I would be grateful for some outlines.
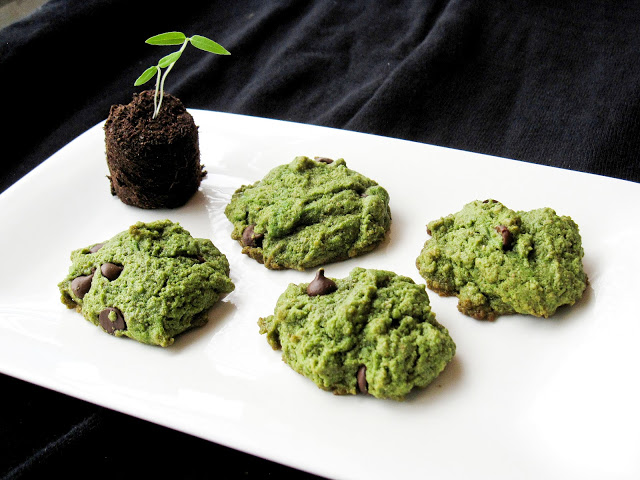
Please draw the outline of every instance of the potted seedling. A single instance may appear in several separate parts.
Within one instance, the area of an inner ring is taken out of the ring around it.
[[[126,105],[113,105],[104,126],[107,161],[110,173],[109,178],[112,194],[117,196],[126,204],[148,209],[157,208],[174,208],[184,205],[197,190],[206,173],[201,165],[197,127],[192,117],[178,98],[164,91],[165,79],[189,44],[201,50],[220,55],[230,55],[226,49],[214,41],[199,35],[187,37],[182,32],[168,32],[148,38],[145,42],[152,45],[181,45],[180,49],[161,58],[157,64],[146,69],[135,82],[134,86],[141,86],[156,77],[155,89],[134,94],[132,102]]]

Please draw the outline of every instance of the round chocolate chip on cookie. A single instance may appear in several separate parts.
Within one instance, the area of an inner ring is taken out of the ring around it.
[[[122,330],[126,329],[126,324],[123,316],[121,312],[116,308],[108,307],[101,311],[98,318],[99,324],[107,333],[112,334],[117,330]]]
[[[307,294],[310,296],[322,295],[326,295],[331,293],[335,291],[337,287],[334,281],[324,276],[324,269],[319,269],[314,279],[307,287]]]

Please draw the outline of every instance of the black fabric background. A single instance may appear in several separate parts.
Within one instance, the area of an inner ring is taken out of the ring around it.
[[[24,20],[0,31],[0,72],[3,151],[0,157],[0,192],[80,134],[107,117],[110,105],[130,102],[136,77],[172,49],[145,45],[144,38],[172,29],[211,37],[231,51],[231,57],[219,57],[188,48],[167,80],[167,90],[181,98],[187,107],[259,116],[378,134],[621,178],[639,183],[640,101],[640,3],[633,1],[586,0],[579,2],[516,0],[295,1],[171,2],[114,0],[53,0]],[[0,385],[6,402],[0,424],[0,473],[8,477],[38,477],[65,473],[110,474],[240,478],[303,478],[300,472],[3,376]],[[134,444],[141,460],[130,457],[130,446]]]

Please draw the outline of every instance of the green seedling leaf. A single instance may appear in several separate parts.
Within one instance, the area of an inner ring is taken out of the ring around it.
[[[158,70],[157,66],[152,66],[145,70],[141,76],[135,81],[134,86],[138,86],[142,85],[146,83],[156,74]]]
[[[157,78],[156,87],[154,95],[154,109],[153,118],[156,118],[160,110],[164,93],[164,86],[167,75],[172,69],[189,43],[201,50],[220,55],[231,55],[228,51],[219,44],[208,38],[200,35],[195,35],[191,37],[186,37],[182,32],[168,32],[148,38],[145,43],[156,45],[181,45],[179,50],[163,57],[159,61],[157,65],[149,68],[137,79],[134,85],[139,86],[149,81],[153,76],[157,74]]]
[[[206,37],[198,35],[193,35],[190,39],[191,44],[195,47],[202,50],[212,53],[220,55],[230,55],[230,52],[223,47],[219,44],[212,40]]]
[[[182,44],[186,40],[186,36],[180,32],[167,32],[153,36],[146,40],[146,43],[154,45],[178,45]]]
[[[179,59],[182,53],[182,51],[177,51],[162,58],[158,63],[158,67],[163,68],[165,68],[174,63]]]

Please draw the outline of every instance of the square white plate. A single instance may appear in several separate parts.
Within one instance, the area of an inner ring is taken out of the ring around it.
[[[371,135],[258,118],[195,110],[191,111],[199,128],[202,160],[209,172],[199,191],[184,208],[149,212],[124,205],[109,193],[102,123],[86,132],[0,195],[0,370],[5,373],[119,411],[304,470],[335,478],[530,479],[640,478],[640,365],[638,296],[640,292],[640,184]],[[272,313],[277,298],[290,282],[311,281],[314,272],[271,271],[240,253],[223,210],[235,188],[262,178],[270,169],[299,155],[345,158],[348,166],[377,181],[390,192],[393,221],[389,239],[369,255],[325,267],[328,276],[344,277],[356,266],[391,270],[423,283],[414,264],[426,238],[425,223],[458,210],[470,200],[493,198],[518,211],[548,206],[574,219],[580,227],[590,285],[581,301],[548,319],[507,315],[490,324],[458,314],[456,298],[442,298],[429,291],[435,317],[448,328],[458,348],[454,360],[433,384],[398,403],[361,395],[339,397],[323,391],[285,365],[258,332],[257,318]],[[229,259],[236,290],[211,310],[209,325],[182,335],[167,349],[109,336],[60,303],[57,283],[67,274],[71,250],[110,238],[133,223],[164,218],[179,222],[195,236],[210,238]]]

